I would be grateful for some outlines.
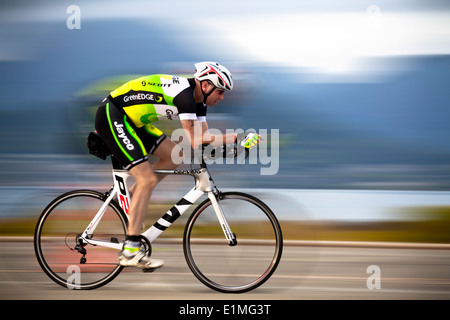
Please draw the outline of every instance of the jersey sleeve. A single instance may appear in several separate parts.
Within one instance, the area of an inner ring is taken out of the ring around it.
[[[196,108],[196,116],[199,122],[206,122],[207,106],[202,103],[197,103]]]
[[[179,93],[173,100],[174,105],[178,108],[178,115],[180,120],[197,120],[201,122],[206,121],[206,107],[203,103],[197,104],[194,99],[192,87],[188,87]]]
[[[197,119],[196,112],[196,105],[195,100],[192,93],[192,89],[189,87],[182,91],[176,96],[175,96],[173,100],[173,104],[177,107],[178,111],[179,119],[182,120],[192,120]]]

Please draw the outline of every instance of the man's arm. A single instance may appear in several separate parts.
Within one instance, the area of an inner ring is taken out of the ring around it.
[[[230,144],[235,142],[237,137],[237,133],[223,134],[211,134],[208,129],[208,125],[206,121],[202,122],[200,122],[202,126],[203,140],[204,138],[205,143],[211,144],[213,146],[221,146],[226,144]]]
[[[193,149],[196,150],[202,144],[210,144],[213,146],[221,146],[227,144],[234,143],[236,139],[237,135],[236,133],[226,134],[210,134],[208,128],[207,122],[200,122],[197,120],[181,120],[181,124],[184,129]]]
[[[197,150],[199,146],[203,143],[202,140],[202,128],[198,120],[192,120],[188,119],[190,120],[181,120],[182,127],[184,128],[187,137],[191,145],[192,149]]]

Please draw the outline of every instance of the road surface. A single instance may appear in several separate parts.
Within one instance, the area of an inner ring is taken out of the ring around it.
[[[92,291],[69,290],[56,285],[41,271],[35,258],[31,238],[21,238],[17,240],[4,237],[0,242],[0,300],[36,300],[116,299],[203,300],[227,299],[242,300],[273,300],[338,299],[342,300],[365,299],[374,300],[385,299],[435,299],[450,299],[450,246],[412,246],[370,245],[354,243],[285,243],[282,262],[273,277],[265,284],[252,292],[241,294],[225,294],[213,291],[202,284],[193,276],[185,263],[181,244],[162,244],[154,248],[155,257],[165,259],[165,266],[153,273],[143,273],[133,268],[129,268],[106,286]]]

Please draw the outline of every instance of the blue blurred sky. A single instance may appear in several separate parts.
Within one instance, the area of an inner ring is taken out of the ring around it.
[[[89,130],[89,119],[84,111],[98,103],[100,96],[79,94],[99,82],[126,74],[172,73],[192,73],[194,61],[217,60],[231,69],[236,77],[236,89],[223,104],[212,110],[212,123],[243,128],[280,129],[280,170],[276,176],[249,179],[241,176],[241,184],[296,188],[343,188],[450,189],[450,125],[450,92],[448,88],[450,77],[450,3],[446,1],[322,1],[17,1],[0,4],[0,85],[1,91],[0,148],[3,155],[2,184],[7,185],[19,175],[27,183],[21,163],[35,162],[35,158],[24,158],[24,154],[85,155],[83,134]],[[81,29],[68,29],[66,24],[71,14],[66,11],[71,4],[80,7]],[[238,167],[250,176],[258,172],[258,168]]]

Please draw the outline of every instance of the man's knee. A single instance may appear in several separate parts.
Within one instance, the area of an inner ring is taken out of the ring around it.
[[[140,187],[148,189],[153,189],[157,184],[159,180],[156,175],[151,168],[149,163],[148,162],[144,162],[135,167],[130,170],[130,172],[135,179],[137,188],[138,187]]]
[[[139,187],[147,189],[152,190],[155,188],[159,181],[157,177],[153,175],[154,176],[145,176],[140,179],[136,180],[136,184],[138,188]]]

